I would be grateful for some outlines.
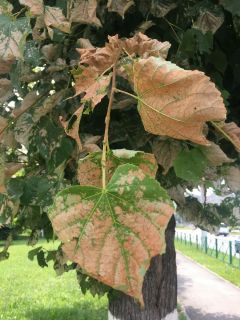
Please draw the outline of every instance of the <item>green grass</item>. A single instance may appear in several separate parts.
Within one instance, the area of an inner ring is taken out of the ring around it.
[[[17,241],[10,249],[10,259],[0,262],[0,320],[107,320],[107,297],[99,298],[94,298],[89,294],[83,295],[79,289],[74,270],[61,276],[57,277],[51,265],[47,268],[40,268],[35,259],[33,262],[28,260],[27,255],[30,248],[25,245],[22,241]],[[56,247],[58,243],[44,244],[44,248],[52,249]]]
[[[240,287],[240,269],[235,268],[231,266],[227,263],[220,261],[217,259],[213,257],[211,257],[207,255],[193,246],[187,245],[179,241],[175,240],[175,245],[176,249],[185,255],[191,258],[202,265],[234,284]]]

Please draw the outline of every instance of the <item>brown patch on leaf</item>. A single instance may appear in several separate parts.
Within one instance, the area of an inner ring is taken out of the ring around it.
[[[164,169],[163,174],[166,175],[171,167],[173,166],[174,160],[175,160],[177,156],[183,148],[177,141],[163,140],[154,140],[153,142],[152,149],[157,161],[163,168]]]
[[[82,151],[82,144],[79,135],[79,127],[81,120],[82,115],[84,107],[85,106],[80,106],[80,107],[73,115],[70,120],[66,121],[61,117],[60,116],[60,121],[67,135],[74,139],[76,141],[80,151],[81,149]],[[76,119],[71,128],[68,128],[71,120],[74,117],[76,117]]]
[[[132,0],[108,0],[108,4],[107,5],[108,11],[116,12],[117,13],[123,18],[126,11],[133,5],[134,5],[134,1]]]
[[[24,5],[28,7],[32,15],[37,16],[43,14],[44,10],[44,5],[42,0],[19,0],[20,4]]]
[[[72,8],[71,17],[71,22],[74,22],[82,24],[86,24],[95,25],[96,27],[100,27],[102,26],[100,20],[98,19],[96,15],[97,5],[97,0],[76,0],[75,3],[73,10]]]
[[[127,52],[130,55],[134,55],[139,56],[143,58],[147,58],[151,56],[160,57],[166,59],[170,46],[171,46],[169,42],[161,42],[155,39],[152,39],[143,34],[144,33],[139,32],[131,38],[127,39],[123,42],[123,47]]]
[[[145,130],[156,135],[167,136],[177,139],[184,140],[189,140],[197,144],[210,145],[202,132],[205,122],[214,120],[219,121],[226,119],[226,110],[220,93],[215,86],[203,72],[184,70],[169,62],[159,58],[151,57],[147,59],[140,59],[134,63],[134,74],[132,79],[134,90],[138,96],[139,100],[139,112],[142,119]]]
[[[107,187],[108,192],[104,194],[103,189],[83,186],[74,187],[58,195],[55,201],[54,208],[50,215],[53,227],[58,237],[63,243],[62,249],[69,259],[77,263],[84,272],[102,282],[135,298],[143,305],[142,286],[144,276],[150,264],[151,257],[164,252],[165,248],[164,231],[175,208],[161,199],[161,191],[155,186],[154,191],[160,194],[155,199],[147,200],[145,195],[151,191],[152,185],[146,182],[145,188],[149,188],[143,198],[134,202],[134,196],[137,187],[129,184],[129,191],[123,195],[120,200],[116,197],[117,187],[110,183]],[[139,171],[136,167],[131,172],[118,173],[122,178],[124,173],[127,177]],[[128,202],[129,192],[134,195],[129,207]],[[114,181],[119,181],[115,176]]]
[[[227,156],[218,145],[212,142],[211,141],[211,145],[207,147],[202,147],[202,149],[201,149],[208,160],[210,165],[215,166],[220,166],[225,163],[230,163],[234,161],[234,160],[227,157]]]

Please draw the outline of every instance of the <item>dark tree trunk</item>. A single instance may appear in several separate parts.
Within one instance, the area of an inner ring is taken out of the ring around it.
[[[177,305],[177,287],[176,264],[176,256],[174,244],[175,228],[175,219],[173,215],[169,223],[165,233],[166,239],[166,253],[161,256],[157,256],[152,259],[150,267],[145,277],[143,287],[143,294],[145,305],[144,309],[141,309],[138,304],[136,304],[132,298],[123,294],[122,293],[118,299],[112,299],[109,303],[109,311],[111,315],[110,318],[115,320],[160,320],[164,318],[175,310]]]

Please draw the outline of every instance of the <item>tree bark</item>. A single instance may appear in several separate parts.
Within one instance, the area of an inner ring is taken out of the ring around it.
[[[150,267],[145,276],[143,286],[143,294],[145,306],[142,310],[139,305],[134,302],[134,299],[126,295],[122,294],[116,299],[112,298],[109,302],[109,320],[159,320],[163,319],[168,315],[172,313],[176,310],[177,302],[177,286],[176,263],[176,254],[174,245],[175,227],[175,219],[173,215],[165,232],[166,242],[166,253],[161,256],[159,255],[151,259]],[[177,319],[174,315],[171,319]]]

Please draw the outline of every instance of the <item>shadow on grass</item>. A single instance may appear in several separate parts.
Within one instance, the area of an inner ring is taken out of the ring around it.
[[[62,308],[60,307],[46,308],[42,308],[30,310],[25,313],[26,319],[31,320],[107,320],[107,311],[106,307],[102,306],[95,306],[91,303],[86,301],[81,301],[83,302],[75,304],[70,307],[66,307]]]
[[[191,307],[187,307],[185,308],[187,313],[190,318],[190,319],[199,320],[239,320],[240,318],[240,316],[234,315],[232,315],[228,314],[228,315],[218,312],[220,313],[213,313],[215,314],[204,312],[202,310]]]

